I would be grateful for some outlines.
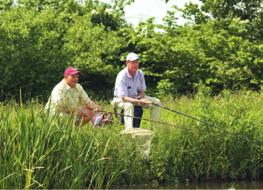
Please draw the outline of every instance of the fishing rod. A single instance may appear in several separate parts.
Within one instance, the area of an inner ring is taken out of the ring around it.
[[[144,118],[137,117],[135,116],[125,115],[120,113],[114,112],[110,112],[103,110],[98,110],[104,113],[110,113],[116,115],[127,117],[130,117],[135,119],[139,119],[150,122],[154,122],[160,124],[169,126],[178,127],[178,126],[171,124],[155,120],[148,119]],[[151,104],[162,108],[175,113],[192,119],[200,122],[206,124],[208,124],[208,122],[203,120],[201,120],[197,118],[187,114],[180,112],[176,110],[174,110],[170,108],[151,102]],[[94,109],[90,108],[88,109],[92,109],[92,110]]]
[[[115,110],[115,112],[111,112],[104,110],[98,110],[98,112],[107,113],[114,115],[122,116],[126,117],[130,117],[136,119],[144,120],[145,121],[157,123],[163,125],[175,127],[179,127],[177,126],[176,125],[163,122],[155,120],[154,120],[143,118],[138,117],[134,116],[126,115],[121,113],[117,113]],[[86,108],[94,111],[94,109],[90,107],[87,106]]]
[[[164,109],[175,113],[181,115],[192,119],[198,121],[202,123],[208,124],[208,122],[197,118],[192,116],[178,111],[164,106],[162,105],[160,105],[152,102],[150,103],[156,106],[160,107]]]
[[[170,108],[166,107],[162,105],[157,104],[152,102],[153,105],[157,106],[170,111],[176,113],[180,115],[183,115],[184,116],[200,122],[205,124],[209,126],[212,126],[221,130],[223,129],[215,125],[210,123],[207,121],[199,119],[190,115],[188,115],[184,113],[180,112],[176,110],[174,110]],[[234,132],[228,131],[225,130],[225,132],[229,133],[230,134],[235,134]]]
[[[133,118],[134,119],[138,119],[146,121],[151,122],[157,123],[163,125],[175,127],[179,127],[177,126],[176,125],[163,122],[155,120],[154,120],[143,118],[138,117],[134,116],[127,115],[115,112],[110,112],[103,110],[99,110],[99,112],[107,113],[120,116],[129,117]]]

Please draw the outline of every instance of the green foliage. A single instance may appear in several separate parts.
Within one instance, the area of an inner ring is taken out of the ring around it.
[[[50,82],[58,79],[57,72],[63,70],[64,64],[69,57],[62,51],[64,34],[63,33],[67,27],[61,19],[53,19],[58,16],[49,11],[44,11],[39,14],[36,14],[31,11],[25,11],[22,9],[14,9],[0,15],[3,19],[1,19],[1,37],[0,46],[1,62],[0,67],[3,72],[1,76],[1,89],[4,89],[1,93],[1,99],[14,96],[14,97],[19,95],[19,90],[21,89],[23,93],[27,93],[27,96],[33,96],[40,95],[39,92],[45,95],[49,88]]]
[[[102,86],[113,85],[114,75],[112,75],[115,71],[111,64],[118,58],[113,56],[119,47],[119,42],[114,32],[105,33],[104,26],[93,26],[90,13],[80,16],[77,11],[77,14],[63,11],[60,11],[54,8],[49,8],[51,2],[46,2],[47,7],[43,5],[44,8],[39,11],[33,10],[33,5],[27,8],[27,3],[38,3],[34,1],[25,1],[25,8],[20,7],[11,9],[0,14],[1,20],[0,30],[1,32],[0,48],[1,62],[0,66],[3,72],[1,76],[1,100],[13,97],[19,97],[19,91],[21,90],[25,98],[38,96],[45,99],[48,95],[53,87],[63,76],[63,71],[67,65],[74,65],[79,67],[82,71],[84,75],[83,80],[90,80],[89,76],[85,78],[85,74],[93,76],[100,72],[101,80],[91,84],[91,88],[95,86],[99,83]],[[64,4],[65,7],[70,5]]]
[[[162,77],[159,86],[168,80],[174,86],[166,92],[181,93],[190,92],[194,91],[194,86],[202,81],[207,85],[212,87],[214,92],[220,92],[223,88],[234,89],[238,89],[245,87],[258,90],[262,82],[262,66],[261,62],[262,58],[261,46],[245,38],[248,33],[247,27],[247,23],[238,19],[219,21],[210,21],[204,24],[197,25],[186,27],[177,27],[177,33],[170,33],[170,28],[167,34],[152,34],[151,29],[144,31],[145,34],[151,33],[150,36],[144,35],[137,44],[138,48],[143,50],[142,61],[147,60],[142,65],[147,65],[150,72],[161,74]]]
[[[1,106],[1,113],[0,117],[1,139],[0,147],[1,147],[0,161],[1,165],[0,184],[1,188],[80,188],[110,188],[122,174],[124,176],[119,180],[123,183],[127,182],[122,180],[134,181],[138,175],[142,174],[140,164],[141,156],[136,147],[135,141],[131,137],[127,136],[121,135],[117,126],[110,129],[99,129],[95,130],[90,127],[81,128],[73,125],[72,120],[68,119],[54,118],[49,118],[47,114],[43,113],[43,107],[34,102],[30,102],[31,106],[11,104]],[[132,172],[130,171],[138,171],[138,173]]]
[[[143,160],[134,139],[119,134],[121,128],[116,124],[110,129],[73,128],[71,120],[49,118],[43,112],[43,106],[31,101],[32,106],[0,103],[0,188],[109,188],[114,186],[157,182],[222,179],[262,179],[262,140],[263,136],[262,125],[262,94],[237,90],[243,89],[262,90],[263,78],[263,31],[262,2],[258,0],[249,1],[207,0],[200,6],[190,3],[183,9],[174,8],[168,12],[163,25],[157,25],[152,17],[133,29],[123,18],[125,5],[132,4],[133,0],[114,0],[110,5],[93,0],[87,0],[83,5],[74,0],[57,1],[53,0],[1,0],[0,5],[0,87],[0,101],[12,98],[19,100],[37,97],[45,100],[56,83],[62,79],[64,68],[72,64],[81,70],[80,82],[92,97],[111,96],[116,75],[123,65],[123,61],[128,52],[133,51],[140,55],[141,69],[145,72],[147,85],[151,93],[156,93],[161,97],[174,96],[198,92],[195,98],[183,97],[174,101],[163,102],[170,106],[206,121],[205,123],[197,123],[165,111],[161,115],[162,120],[176,124],[178,128],[160,126],[154,129],[154,136],[149,160]],[[181,11],[188,22],[184,25],[179,25],[176,14]],[[147,122],[142,123],[148,127]]]
[[[262,41],[263,37],[262,27],[262,7],[259,0],[249,1],[230,1],[226,0],[214,1],[202,1],[203,5],[188,4],[182,9],[175,7],[168,12],[162,25],[155,24],[154,18],[151,18],[134,28],[124,21],[124,6],[131,4],[133,0],[114,1],[110,4],[104,3],[94,0],[88,0],[81,4],[74,0],[57,1],[53,0],[21,0],[17,1],[3,0],[0,4],[0,68],[2,72],[0,79],[0,100],[6,100],[10,98],[18,99],[20,90],[25,99],[32,97],[39,97],[46,100],[51,90],[56,83],[61,80],[63,71],[69,64],[81,68],[81,83],[92,95],[110,97],[117,73],[122,68],[125,55],[129,52],[137,52],[141,57],[141,69],[145,72],[147,86],[150,93],[178,95],[196,92],[196,86],[200,81],[211,88],[213,93],[217,94],[224,89],[236,90],[246,88],[259,91],[262,85],[263,57]],[[188,21],[185,25],[179,25],[176,14],[181,12]]]
[[[185,8],[182,9],[178,9],[183,13],[183,17],[186,19],[190,20],[194,20],[194,23],[199,24],[207,22],[209,18],[209,16],[202,11],[197,4],[189,3],[190,4],[186,4]]]
[[[253,94],[249,92],[242,92],[236,96],[229,91],[225,91],[217,97],[212,98],[208,89],[203,86],[199,89],[198,95],[192,101],[188,99],[179,99],[175,105],[168,101],[169,107],[174,107],[178,110],[184,110],[184,113],[188,113],[200,118],[207,122],[197,124],[191,121],[183,122],[176,115],[174,119],[178,124],[178,128],[173,128],[161,127],[157,129],[153,140],[151,156],[151,168],[153,178],[161,182],[192,181],[217,180],[244,179],[251,179],[257,176],[260,178],[262,163],[262,131],[260,128],[262,121],[258,116],[256,109],[262,94]],[[163,117],[166,121],[171,119],[170,113],[163,113]],[[262,114],[262,107],[258,110]]]
[[[208,68],[206,69],[208,77],[205,79],[205,83],[213,87],[219,88],[220,91],[222,88],[239,89],[243,86],[248,87],[254,88],[258,88],[262,81],[262,75],[256,71],[258,68],[260,73],[262,69],[262,64],[258,64],[256,57],[261,60],[262,58],[262,53],[258,53],[261,51],[260,47],[256,44],[254,44],[247,40],[241,39],[243,38],[239,36],[244,32],[240,29],[243,23],[237,20],[233,20],[228,23],[228,27],[232,30],[219,29],[218,27],[222,27],[217,22],[213,22],[209,23],[205,26],[201,26],[201,28],[198,28],[196,39],[199,43],[197,49],[200,49],[202,53],[204,53],[203,57],[205,57],[204,63],[207,63]],[[238,28],[237,27],[237,22],[239,25],[239,30],[234,30]]]
[[[100,188],[133,187],[132,185],[186,181],[233,180],[245,180],[252,179],[262,180],[262,166],[263,143],[262,116],[263,112],[262,105],[262,94],[243,91],[238,94],[234,94],[230,91],[226,90],[216,97],[212,97],[208,88],[200,84],[197,96],[193,98],[182,97],[176,100],[163,100],[164,104],[172,108],[199,118],[207,123],[196,122],[165,110],[161,111],[161,121],[174,124],[178,127],[157,125],[152,129],[154,135],[151,143],[150,156],[146,161],[139,148],[137,140],[128,135],[119,133],[123,127],[114,122],[109,128],[93,128],[88,124],[81,127],[73,125],[73,119],[67,118],[48,117],[43,111],[43,106],[36,101],[31,101],[26,104],[19,105],[14,102],[10,102],[0,105],[0,170],[0,188],[37,188],[41,189],[58,188]],[[142,126],[149,129],[150,124],[143,121]],[[148,117],[150,112],[146,111],[144,117]],[[108,108],[111,105],[102,105]]]
[[[209,0],[201,0],[202,3],[203,1],[202,9],[207,12],[211,13],[215,18],[234,18],[236,17],[241,19],[242,20],[250,20],[256,17],[258,13],[262,7],[262,1],[260,0],[232,0],[221,0],[217,1]]]
[[[0,11],[2,11],[9,10],[12,5],[13,5],[13,0],[2,0],[0,3]]]

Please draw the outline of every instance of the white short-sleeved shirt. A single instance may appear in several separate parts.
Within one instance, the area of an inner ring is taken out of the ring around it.
[[[117,97],[121,98],[125,96],[134,98],[139,95],[140,92],[146,90],[146,86],[145,82],[144,73],[140,70],[137,71],[134,77],[131,76],[128,71],[127,67],[126,67],[118,73],[115,84],[114,95],[116,97]]]
[[[67,113],[73,111],[77,108],[83,106],[87,104],[91,101],[87,94],[84,90],[81,85],[77,83],[75,87],[71,87],[66,83],[64,79],[56,85],[52,91],[51,95],[45,107],[46,110],[50,108],[50,113]]]

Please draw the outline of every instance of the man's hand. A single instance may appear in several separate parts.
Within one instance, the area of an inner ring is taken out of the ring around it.
[[[126,97],[122,97],[122,100],[125,102],[129,102],[133,104],[133,105],[146,106],[150,105],[152,102],[144,98],[140,99],[133,98],[125,96]]]
[[[140,91],[142,92],[139,92],[138,96],[135,97],[135,99],[143,99],[145,95],[144,91]]]
[[[147,106],[151,104],[152,102],[146,99],[141,99],[138,101],[138,105],[145,106]]]
[[[94,104],[93,111],[96,112],[101,110],[101,107],[96,104]]]
[[[96,112],[102,109],[101,108],[101,107],[96,104],[96,103],[92,101],[93,102],[91,102],[87,105],[88,109],[92,110],[92,111]]]

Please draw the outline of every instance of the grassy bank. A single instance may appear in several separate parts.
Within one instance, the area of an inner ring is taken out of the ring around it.
[[[83,127],[73,127],[72,120],[68,120],[56,118],[49,118],[43,111],[43,105],[33,102],[26,104],[4,103],[0,105],[0,188],[107,188],[127,185],[149,183],[162,183],[191,180],[190,181],[248,179],[263,179],[263,117],[263,94],[244,92],[233,94],[227,91],[216,97],[209,97],[204,89],[194,98],[182,97],[178,99],[163,100],[164,104],[179,111],[190,114],[207,122],[203,123],[194,121],[164,110],[161,113],[161,121],[175,124],[178,127],[160,126],[153,128],[145,121],[141,122],[143,127],[152,129],[154,133],[149,160],[143,159],[135,139],[128,135],[119,134],[123,127],[116,122],[108,128],[99,128],[93,129],[87,125]],[[110,109],[109,105],[104,103],[105,109]],[[145,111],[144,117],[148,117],[149,112]]]

